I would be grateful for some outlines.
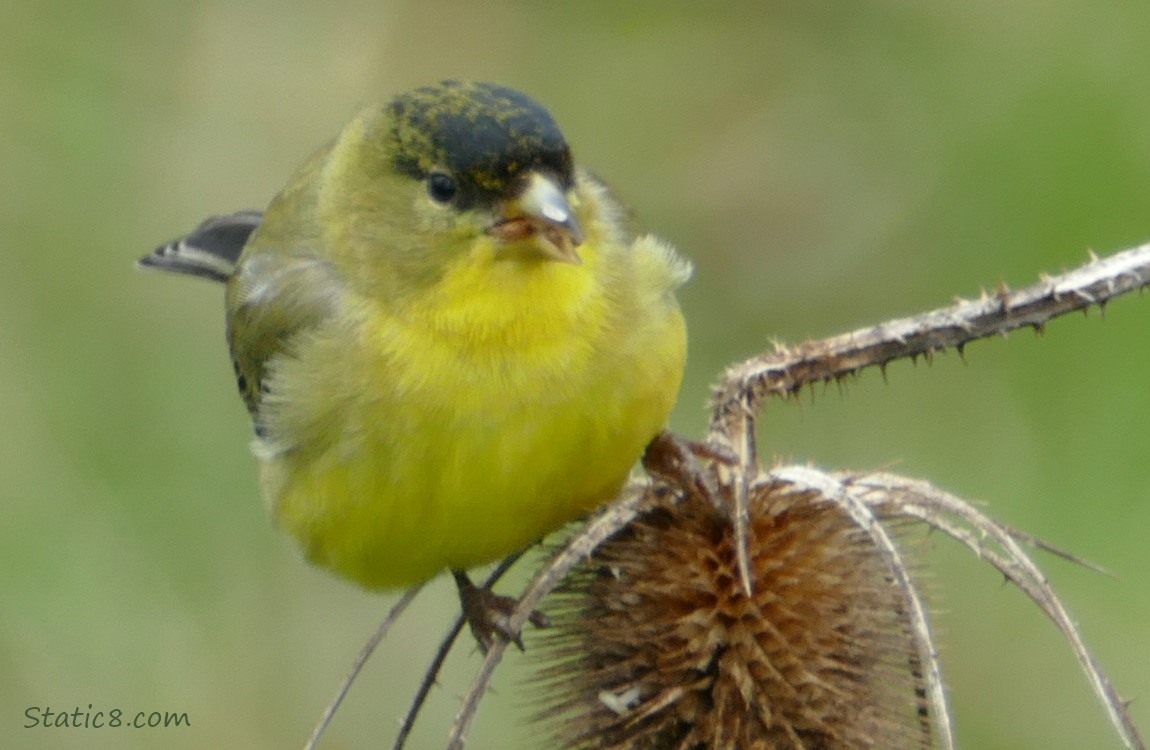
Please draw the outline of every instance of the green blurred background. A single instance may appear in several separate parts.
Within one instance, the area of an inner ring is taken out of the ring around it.
[[[707,387],[723,365],[765,348],[770,338],[796,342],[927,309],[1005,281],[1013,286],[1150,237],[1150,4],[1134,2],[657,2],[618,4],[253,1],[8,0],[0,26],[0,528],[0,745],[18,748],[297,748],[388,603],[310,568],[269,524],[257,495],[246,424],[222,346],[221,290],[201,282],[134,272],[133,259],[214,212],[264,205],[301,160],[363,104],[441,77],[489,78],[524,88],[551,107],[582,162],[610,179],[644,221],[696,260],[697,277],[682,297],[692,334],[691,364],[673,426],[700,435]],[[1055,322],[1041,339],[1024,332],[937,358],[932,366],[893,365],[886,385],[876,372],[797,404],[770,404],[761,423],[765,453],[829,467],[892,468],[988,504],[991,513],[1108,567],[1112,579],[1048,558],[1042,560],[1103,663],[1150,733],[1150,300],[1130,298],[1098,314]],[[940,537],[929,537],[928,572],[961,741],[965,748],[1119,748],[1056,629],[997,575]],[[387,746],[434,641],[453,611],[452,591],[440,580],[380,652],[331,728],[325,749]],[[530,698],[524,658],[513,655],[473,733],[473,748],[530,748],[534,732],[517,720]],[[88,707],[188,712],[191,729],[24,729],[26,707]],[[469,646],[454,656],[411,747],[437,748],[478,657]]]

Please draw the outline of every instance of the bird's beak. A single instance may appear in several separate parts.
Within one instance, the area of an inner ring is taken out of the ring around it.
[[[536,237],[538,250],[549,259],[578,265],[583,262],[575,248],[584,241],[583,231],[570,205],[558,185],[550,178],[538,173],[532,173],[521,190],[501,203],[498,209],[496,219],[489,228],[489,232],[503,241],[509,243]]]

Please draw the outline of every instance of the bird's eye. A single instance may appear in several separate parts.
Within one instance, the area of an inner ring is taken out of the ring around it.
[[[427,190],[430,197],[435,201],[439,203],[448,203],[454,198],[458,191],[458,186],[454,178],[442,171],[434,171],[429,174],[427,178]]]

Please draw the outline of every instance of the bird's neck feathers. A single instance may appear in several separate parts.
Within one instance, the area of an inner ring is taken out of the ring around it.
[[[602,318],[607,308],[603,274],[598,271],[603,260],[596,247],[581,247],[584,263],[576,265],[545,259],[529,251],[499,246],[494,239],[481,238],[466,252],[449,264],[441,277],[422,291],[419,306],[412,306],[403,313],[409,323],[438,338],[453,338],[472,346],[500,349],[533,346],[569,336],[573,328],[590,335],[602,326]]]

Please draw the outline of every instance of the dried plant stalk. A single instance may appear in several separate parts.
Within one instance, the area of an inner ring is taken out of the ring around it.
[[[1083,637],[1059,598],[1037,566],[1020,546],[1034,542],[1033,537],[1017,532],[990,519],[969,503],[936,488],[928,483],[887,473],[839,474],[843,488],[887,516],[915,518],[963,543],[980,558],[988,561],[1008,579],[1026,593],[1058,627],[1071,646],[1074,654],[1114,727],[1128,748],[1143,750],[1145,745],[1123,702],[1102,669],[1085,644]]]
[[[323,734],[364,666],[390,629],[419,593],[424,584],[418,584],[405,591],[389,611],[376,630],[369,638],[354,661],[352,667],[314,728],[303,750],[314,750]]]
[[[933,716],[940,744],[944,750],[954,750],[955,742],[949,704],[946,698],[939,660],[926,609],[911,579],[911,573],[889,533],[864,500],[823,473],[807,467],[786,467],[774,470],[769,476],[772,481],[781,481],[790,484],[794,491],[805,492],[816,491],[821,498],[831,501],[844,510],[858,527],[866,532],[875,548],[881,553],[887,563],[893,582],[901,594],[910,627],[909,635],[917,654],[918,664],[926,667],[925,694],[929,701],[929,713]]]
[[[633,483],[626,487],[619,498],[594,516],[555,554],[541,567],[526,588],[509,620],[509,627],[516,632],[522,629],[545,597],[552,592],[571,569],[595,550],[597,546],[631,521],[649,504],[661,497],[662,492],[647,492],[645,484]],[[447,750],[461,750],[465,746],[466,736],[495,670],[506,650],[507,642],[497,641],[488,649],[483,662],[463,699],[458,713],[449,733]]]
[[[881,366],[898,359],[928,355],[951,348],[961,351],[967,343],[1027,326],[1041,331],[1050,320],[1070,312],[1104,304],[1118,296],[1150,286],[1150,242],[1100,259],[1092,255],[1087,263],[1063,274],[1043,277],[1038,283],[1014,291],[1003,287],[976,300],[960,300],[951,306],[794,347],[777,345],[775,351],[755,357],[728,368],[713,391],[710,436],[723,444],[737,447],[746,431],[746,420],[754,418],[766,397],[790,395],[810,384],[841,378],[871,366]]]

